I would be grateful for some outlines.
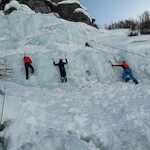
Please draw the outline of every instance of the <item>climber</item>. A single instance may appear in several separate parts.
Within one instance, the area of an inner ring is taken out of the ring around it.
[[[87,41],[85,44],[86,47],[92,47]]]
[[[65,66],[63,65],[68,64],[68,60],[66,58],[65,61],[67,62],[63,62],[63,59],[59,59],[59,63],[56,64],[54,60],[53,63],[54,65],[59,67],[60,74],[61,78],[61,82],[67,82],[67,79],[65,67]]]
[[[92,17],[91,24],[91,25],[97,29],[99,29],[98,25],[94,22],[97,21],[93,18]]]
[[[32,58],[29,56],[25,54],[24,53],[24,58],[23,59],[26,73],[26,80],[30,79],[29,78],[29,67],[31,70],[32,75],[34,73],[34,69],[32,65]]]
[[[133,75],[132,71],[129,66],[127,62],[126,61],[122,61],[122,64],[117,65],[113,65],[112,63],[113,68],[114,66],[121,67],[123,68],[122,77],[122,79],[126,82],[128,82],[130,80],[134,80],[132,81],[136,84],[138,84],[138,81],[137,80]]]

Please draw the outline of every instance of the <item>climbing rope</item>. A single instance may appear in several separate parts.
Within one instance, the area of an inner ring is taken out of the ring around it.
[[[115,56],[119,54],[120,53],[115,53],[106,51],[101,48],[93,47],[91,44],[91,48],[93,48],[96,53],[101,54],[101,52],[105,54],[111,55]]]
[[[6,89],[4,84],[4,90],[2,103],[2,107],[0,119],[0,126],[1,126],[3,121],[4,109],[6,98]]]
[[[133,52],[134,51],[133,49],[118,48],[120,47],[112,46],[112,45],[108,45],[108,44],[101,44],[103,46],[108,48],[117,49],[117,50],[125,51],[125,52],[133,55],[136,55],[141,57],[143,57],[148,59],[150,59],[150,57],[144,55],[141,55],[142,54],[136,53],[136,52]],[[132,52],[131,52],[132,51]]]
[[[3,87],[4,85],[3,91],[1,91],[1,95],[3,96],[2,103],[2,105],[0,117],[0,127],[4,125],[3,124],[2,121],[3,123],[4,110],[6,99],[6,85],[4,82]],[[6,64],[5,68],[7,68],[7,63],[5,58],[4,61],[5,66]],[[6,71],[7,71],[7,70],[6,69]]]
[[[131,54],[135,56],[136,55],[143,58],[148,59],[150,59],[150,57],[146,56],[147,55],[142,55],[138,53],[134,52],[130,52],[135,50],[131,49],[127,49],[114,46],[108,44],[100,43],[98,43],[102,46],[108,48],[115,49],[120,51],[120,50],[125,52],[129,54]],[[104,51],[102,48],[92,47],[93,48],[94,48],[104,53],[106,53],[110,55],[110,54],[115,55],[120,55],[120,52],[115,53],[111,52]]]

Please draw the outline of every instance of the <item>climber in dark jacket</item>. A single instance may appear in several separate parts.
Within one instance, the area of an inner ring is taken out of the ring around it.
[[[93,18],[92,17],[91,24],[91,25],[97,29],[99,29],[98,25],[94,22],[97,21]]]
[[[85,44],[86,47],[92,47],[87,41]]]
[[[56,64],[54,60],[53,63],[54,65],[59,67],[60,74],[61,78],[61,82],[67,82],[67,78],[66,74],[65,65],[68,64],[67,58],[66,60],[65,58],[66,62],[63,62],[63,59],[61,59],[60,58],[59,63]]]
[[[112,64],[113,67],[116,67],[114,66],[118,67],[122,67],[123,68],[122,79],[126,82],[128,82],[130,80],[134,80],[132,81],[136,84],[138,84],[138,81],[137,80],[133,75],[132,71],[129,66],[127,62],[125,61],[122,62],[122,63],[118,65],[114,65]]]

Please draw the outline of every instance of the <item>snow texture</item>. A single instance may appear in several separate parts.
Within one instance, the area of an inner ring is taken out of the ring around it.
[[[10,120],[11,122],[7,128],[1,133],[8,141],[8,150],[150,150],[150,63],[150,55],[149,51],[150,47],[150,36],[142,36],[129,38],[126,30],[107,31],[103,29],[98,30],[82,23],[69,22],[48,14],[29,14],[28,11],[18,10],[7,16],[0,14],[0,49],[1,57],[0,62],[14,69],[7,80],[1,79],[0,84],[1,90],[5,92],[5,96],[1,95],[0,98],[1,103],[5,97],[4,120]],[[139,79],[140,85],[135,85],[131,82],[125,83],[120,79],[122,68],[112,68],[109,59],[114,63],[119,63],[123,60],[127,60],[132,69],[134,74]],[[64,84],[60,83],[58,68],[53,65],[53,59],[57,62],[59,58],[67,58],[69,63],[66,68],[68,79],[68,83]],[[35,74],[30,76],[30,80],[25,80],[25,73],[22,59],[25,52],[33,58],[33,65],[35,68]],[[89,42],[92,47],[85,47],[85,42]]]
[[[19,2],[15,1],[17,0],[13,0],[5,6],[5,10],[7,10],[12,7],[17,8],[21,7],[20,6]]]
[[[59,1],[58,5],[65,4],[69,4],[76,3],[80,5],[80,1],[78,0],[65,0],[60,2]]]
[[[11,8],[12,7],[17,9],[18,10],[25,11],[26,13],[33,14],[34,13],[27,5],[19,4],[19,2],[15,0],[11,0],[13,1],[9,1],[11,2],[6,5],[4,10],[6,11],[7,10]]]
[[[84,14],[90,18],[91,18],[87,11],[82,8],[78,8],[74,10],[74,13],[76,13],[80,12]]]

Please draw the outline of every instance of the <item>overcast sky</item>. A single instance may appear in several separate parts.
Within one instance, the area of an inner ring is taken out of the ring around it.
[[[100,24],[108,24],[112,22],[112,21],[116,21],[122,19],[134,18],[137,17],[146,10],[149,10],[150,12],[150,0],[80,0],[82,4],[88,8],[88,11],[90,15],[95,17],[99,25]]]

